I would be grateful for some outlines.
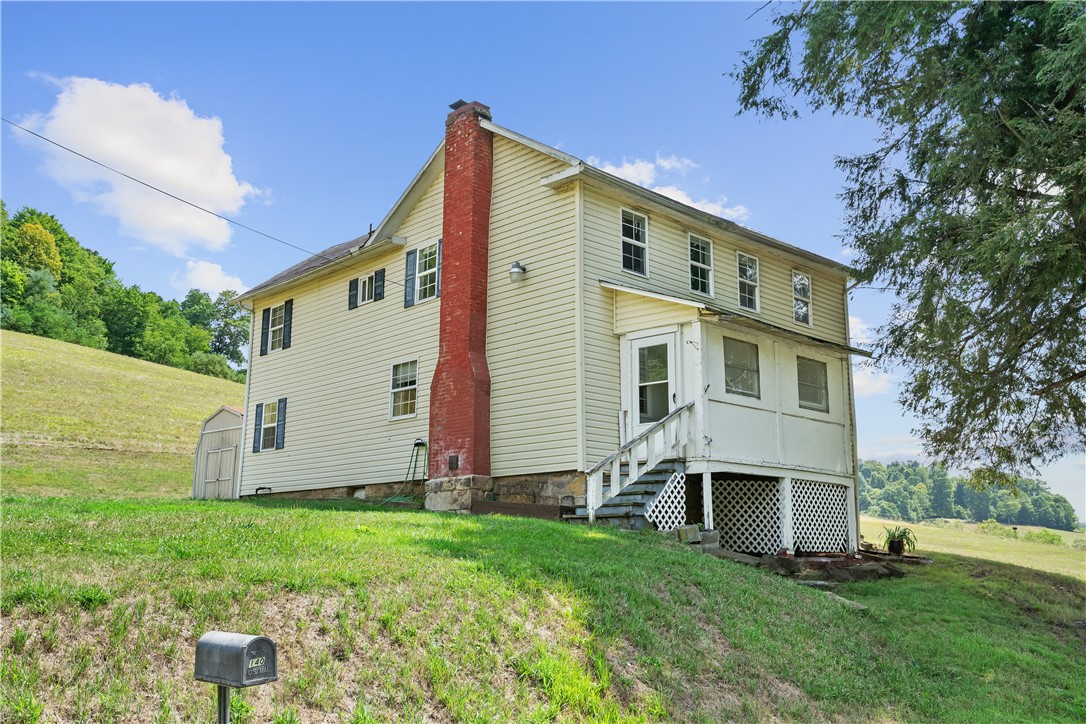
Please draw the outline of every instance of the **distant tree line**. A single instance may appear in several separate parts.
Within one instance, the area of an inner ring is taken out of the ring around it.
[[[205,292],[192,288],[181,303],[124,283],[115,275],[113,262],[75,240],[53,215],[26,206],[10,218],[4,202],[0,200],[0,328],[56,339],[235,381],[244,381],[245,373],[230,366],[245,364],[244,349],[249,337],[249,316],[243,309],[230,303],[237,292],[223,291],[214,300]]]
[[[940,466],[925,466],[915,461],[884,464],[873,461],[861,461],[858,493],[860,512],[871,516],[914,522],[928,518],[955,518],[977,521],[993,520],[1010,525],[1031,525],[1071,531],[1077,527],[1077,517],[1072,505],[1064,496],[1052,493],[1044,481],[1033,479],[1017,479],[1016,489],[977,490],[966,483],[965,479],[952,477]]]

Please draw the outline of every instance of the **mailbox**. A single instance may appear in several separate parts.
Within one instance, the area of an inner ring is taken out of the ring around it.
[[[225,632],[213,631],[204,634],[197,642],[195,656],[195,676],[197,680],[213,683],[223,686],[242,688],[277,681],[277,659],[276,644],[267,637]]]

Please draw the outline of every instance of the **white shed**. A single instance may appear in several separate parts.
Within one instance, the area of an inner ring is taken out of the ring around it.
[[[192,496],[194,499],[207,498],[233,499],[238,497],[236,477],[239,446],[241,442],[243,423],[243,411],[235,407],[223,406],[204,421],[196,448]]]

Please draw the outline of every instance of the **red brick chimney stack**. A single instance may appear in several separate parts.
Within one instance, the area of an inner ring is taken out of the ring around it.
[[[486,355],[486,333],[489,229],[493,170],[493,134],[480,126],[480,119],[491,120],[490,108],[477,102],[455,104],[446,122],[440,309],[439,353],[430,393],[429,444],[429,476],[436,484],[431,491],[460,499],[435,506],[443,508],[469,506],[471,489],[489,489],[490,463],[490,403],[491,381]],[[471,485],[440,485],[439,480],[483,475],[485,480],[471,481]],[[468,500],[452,492],[468,491]]]

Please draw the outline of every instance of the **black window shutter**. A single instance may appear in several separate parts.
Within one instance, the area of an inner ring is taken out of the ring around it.
[[[406,265],[404,291],[404,308],[413,306],[415,302],[415,285],[417,254],[416,250],[407,251],[406,258]]]
[[[373,294],[373,300],[376,301],[383,299],[384,295],[385,279],[385,271],[383,268],[378,270],[374,273]]]
[[[262,430],[263,407],[263,403],[257,403],[254,418],[255,426],[254,424],[253,452],[258,454],[261,450]]]
[[[287,299],[284,304],[284,322],[282,348],[287,350],[291,345],[292,313],[292,308],[293,304],[292,299]]]
[[[348,294],[348,310],[355,309],[358,305],[359,278],[355,278],[350,280]]]
[[[262,356],[268,354],[271,308],[265,308],[262,313],[262,318],[260,350],[259,354]]]
[[[286,414],[287,398],[281,398],[278,400],[277,411],[276,429],[275,436],[275,449],[281,449],[284,447],[285,435],[285,420]]]
[[[436,295],[440,297],[441,287],[442,252],[442,242],[440,238],[437,243],[437,256],[436,279]]]

